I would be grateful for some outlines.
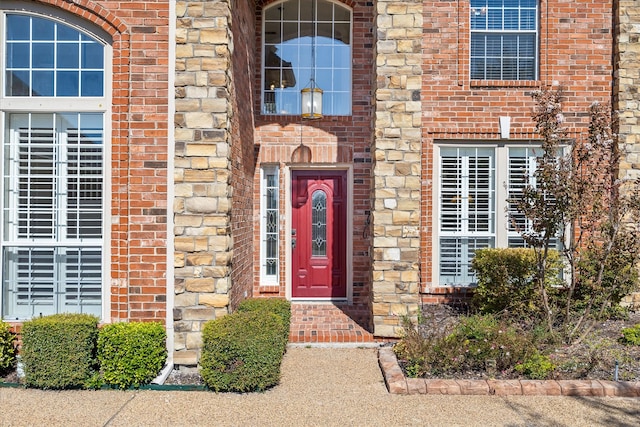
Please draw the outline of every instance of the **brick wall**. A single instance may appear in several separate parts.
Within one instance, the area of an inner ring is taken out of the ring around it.
[[[573,2],[558,0],[540,0],[540,74],[537,82],[469,81],[469,0],[454,1],[423,1],[424,10],[422,112],[422,199],[421,282],[425,302],[434,302],[452,298],[465,298],[435,289],[439,286],[432,277],[432,229],[437,226],[433,221],[433,142],[439,140],[480,141],[495,142],[500,139],[499,128],[499,116],[511,116],[511,139],[529,140],[536,137],[530,115],[532,107],[531,91],[541,87],[564,87],[565,93],[564,105],[566,124],[572,134],[587,131],[589,105],[595,101],[604,103],[611,102],[612,86],[612,51],[613,47],[612,20],[613,5],[611,0],[588,0]]]
[[[254,154],[254,116],[250,101],[255,90],[256,63],[260,59],[255,56],[256,46],[256,38],[253,32],[255,25],[255,3],[251,0],[242,0],[235,3],[232,9],[232,23],[233,49],[231,59],[232,64],[230,89],[232,109],[231,124],[231,173],[232,201],[231,222],[233,242],[233,254],[231,275],[232,285],[230,296],[232,310],[244,298],[252,295],[253,289],[254,227],[256,222],[253,207],[254,176],[256,172],[256,162]]]
[[[38,3],[61,9],[90,21],[110,34],[113,39],[112,86],[112,116],[106,121],[112,132],[111,141],[106,141],[110,148],[111,194],[109,217],[111,221],[110,262],[111,272],[110,285],[111,299],[103,302],[110,307],[111,321],[132,320],[154,320],[164,322],[166,317],[167,225],[167,172],[168,102],[169,0],[151,0],[141,1],[37,0]]]

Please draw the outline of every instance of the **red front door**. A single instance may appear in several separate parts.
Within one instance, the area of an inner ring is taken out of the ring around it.
[[[292,282],[292,298],[346,298],[346,231],[346,208],[347,204],[346,171],[292,171],[292,228],[291,232],[293,277]]]

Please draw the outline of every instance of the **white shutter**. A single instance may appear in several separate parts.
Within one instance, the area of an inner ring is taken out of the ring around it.
[[[524,240],[521,236],[521,233],[529,231],[532,223],[521,213],[517,211],[514,201],[520,198],[525,187],[531,185],[535,185],[535,178],[534,174],[537,166],[536,159],[536,153],[533,148],[525,147],[509,148],[507,192],[508,202],[507,213],[508,247],[526,247]]]
[[[442,147],[440,151],[440,208],[439,231],[439,279],[441,285],[469,285],[474,281],[470,266],[476,249],[495,246],[495,159],[494,150],[490,148],[454,148]]]
[[[85,312],[100,315],[102,290],[103,143],[102,114],[65,113],[61,114],[12,114],[9,119],[12,136],[5,144],[3,259],[3,282],[6,317],[11,318],[25,318],[62,312]]]

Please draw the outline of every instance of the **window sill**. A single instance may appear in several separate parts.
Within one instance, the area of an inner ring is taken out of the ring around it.
[[[349,121],[353,119],[353,115],[325,115],[321,118],[315,119],[310,119],[302,118],[300,114],[297,115],[293,114],[260,114],[257,119],[262,122],[283,122],[292,123],[307,122],[311,123],[318,122],[345,122]]]
[[[470,87],[513,87],[534,88],[541,87],[543,81],[537,80],[470,80]]]

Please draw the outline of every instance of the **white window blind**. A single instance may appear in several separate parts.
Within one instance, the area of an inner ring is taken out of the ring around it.
[[[7,318],[25,318],[62,312],[86,312],[101,315],[103,231],[103,115],[99,113],[30,114],[8,114],[7,127],[9,136],[4,141],[3,267],[4,311]]]
[[[537,156],[541,155],[540,148],[535,146],[500,146],[494,147],[439,147],[438,182],[438,211],[437,264],[439,285],[467,286],[476,282],[470,266],[477,249],[489,247],[526,247],[521,233],[531,230],[531,222],[518,212],[514,201],[521,197],[524,187],[535,184],[535,173],[537,166]]]
[[[537,76],[538,40],[538,9],[537,0],[470,0],[470,26],[471,30],[470,51],[470,79],[485,80],[535,80]]]
[[[439,256],[440,284],[458,285],[469,284],[472,280],[470,264],[476,249],[495,245],[495,156],[492,148],[440,148],[440,197]]]

